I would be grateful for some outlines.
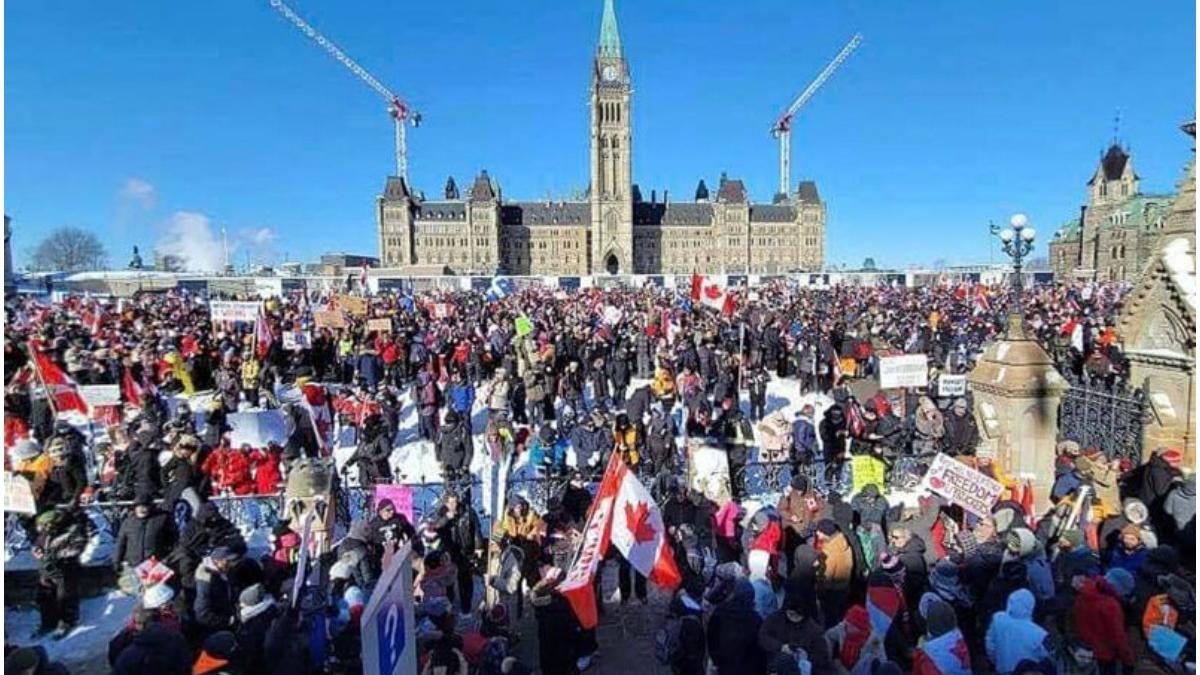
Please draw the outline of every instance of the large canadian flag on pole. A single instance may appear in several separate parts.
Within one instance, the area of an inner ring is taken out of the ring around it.
[[[45,353],[36,348],[30,348],[33,358],[33,363],[40,380],[52,397],[56,414],[72,410],[76,410],[87,416],[88,407],[80,395],[76,383]]]
[[[590,511],[580,548],[559,589],[571,605],[583,628],[588,629],[596,626],[598,618],[593,582],[596,572],[610,545],[615,545],[634,568],[658,585],[671,589],[678,587],[682,580],[669,546],[660,510],[648,493],[617,453],[613,453]]]
[[[721,282],[693,272],[691,284],[691,298],[693,302],[697,301],[704,305],[717,310],[727,315],[732,315],[734,310],[734,302],[732,296]]]

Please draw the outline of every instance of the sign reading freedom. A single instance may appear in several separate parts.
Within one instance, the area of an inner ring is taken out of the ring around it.
[[[974,469],[940,452],[935,458],[924,480],[927,487],[933,492],[960,506],[978,517],[988,516],[1003,490],[1002,484]]]

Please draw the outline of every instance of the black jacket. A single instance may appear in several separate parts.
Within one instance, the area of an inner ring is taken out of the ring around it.
[[[945,432],[942,442],[946,452],[951,456],[960,455],[974,455],[975,451],[980,439],[978,430],[973,415],[969,412],[961,417],[953,412],[944,415]]]
[[[707,626],[707,644],[709,655],[719,675],[759,675],[765,672],[765,656],[757,641],[762,621],[754,606],[754,591],[749,581],[742,579],[737,581],[730,597],[716,607],[713,611]]]
[[[535,597],[532,602],[537,625],[539,671],[545,675],[574,675],[577,671],[576,661],[582,652],[580,648],[581,628],[572,609],[564,597],[556,592],[552,592],[547,596]]]
[[[478,517],[469,504],[460,504],[454,517],[449,517],[444,506],[440,508],[434,521],[435,525],[439,532],[439,538],[446,546],[451,559],[456,566],[469,568],[474,564],[476,551],[483,550],[486,545]]]
[[[465,470],[469,468],[473,453],[473,447],[471,437],[466,425],[461,422],[444,424],[441,429],[438,438],[436,452],[439,462],[444,466],[459,470]]]
[[[118,531],[113,558],[114,565],[119,569],[122,563],[135,567],[152,556],[162,561],[171,550],[174,543],[174,526],[169,515],[152,509],[145,519],[132,513],[124,519]]]
[[[87,477],[82,455],[73,453],[64,462],[53,467],[50,472],[41,496],[43,503],[50,504],[78,504],[78,499],[83,490],[87,487]]]
[[[129,636],[124,630],[110,641],[109,660],[114,673],[118,675],[149,675],[150,673],[166,675],[190,675],[192,668],[191,650],[184,636],[178,631],[162,625],[154,624],[135,634]]]
[[[252,616],[246,616],[244,611],[240,617],[240,625],[236,634],[238,647],[245,673],[263,673],[272,672],[265,654],[265,644],[267,635],[271,625],[280,617],[281,612],[278,607],[271,605],[260,610],[255,610]]]
[[[211,632],[229,629],[233,626],[238,604],[232,584],[227,576],[216,571],[205,560],[195,571],[196,596],[193,607],[195,621],[205,632]]]

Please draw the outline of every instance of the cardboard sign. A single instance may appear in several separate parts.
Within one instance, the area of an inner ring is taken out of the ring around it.
[[[852,495],[858,494],[866,485],[875,485],[882,494],[884,490],[886,477],[886,466],[884,462],[875,457],[868,455],[857,455],[852,457],[851,462],[852,486]]]
[[[390,333],[392,330],[392,322],[390,318],[375,318],[367,321],[366,327],[369,332],[374,331],[384,333]]]
[[[121,405],[121,401],[120,386],[115,385],[79,385],[78,390],[81,397],[90,408],[95,408],[103,406]]]
[[[335,301],[337,307],[353,316],[366,316],[368,309],[368,304],[366,299],[360,297],[348,295],[337,295]]]
[[[941,375],[938,379],[938,393],[939,397],[956,397],[965,396],[967,389],[967,382],[966,375]]]
[[[324,311],[313,311],[313,324],[318,328],[332,328],[336,329],[346,327],[346,320],[344,314],[338,310],[328,310]]]
[[[413,504],[413,495],[411,487],[406,485],[377,485],[374,489],[372,504],[372,514],[376,511],[378,503],[384,499],[390,500],[396,508],[396,512],[406,517],[410,523],[414,523]]]
[[[37,510],[30,482],[23,476],[5,471],[5,483],[4,510],[8,512],[35,515]]]
[[[929,490],[960,506],[976,516],[983,517],[988,516],[1003,490],[1002,484],[974,469],[940,452],[936,457],[925,477],[923,483]]]
[[[444,319],[454,316],[454,305],[447,303],[433,303],[431,311],[432,317],[436,319]]]
[[[885,389],[907,387],[925,387],[928,383],[928,371],[927,356],[923,354],[906,354],[902,355],[881,357],[879,361],[879,387]]]
[[[209,303],[210,309],[210,318],[213,323],[228,322],[246,322],[253,323],[258,318],[261,304],[256,302],[213,301]]]

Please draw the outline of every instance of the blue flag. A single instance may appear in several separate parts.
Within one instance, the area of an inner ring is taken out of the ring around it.
[[[514,292],[513,284],[511,279],[502,277],[494,277],[487,293],[487,300],[494,302],[510,295]]]

